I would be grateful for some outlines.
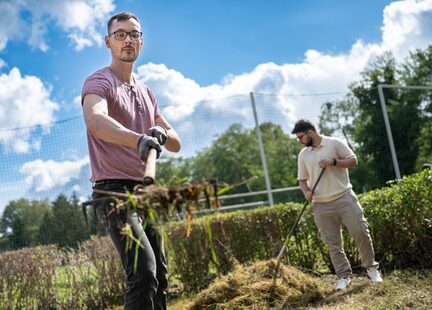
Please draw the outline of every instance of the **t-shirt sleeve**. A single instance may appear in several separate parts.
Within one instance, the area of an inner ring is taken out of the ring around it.
[[[309,175],[305,164],[304,161],[303,156],[303,152],[300,152],[299,156],[298,157],[298,180],[305,180],[309,179]]]
[[[160,110],[156,99],[153,93],[150,88],[146,87],[147,88],[147,92],[149,96],[154,109],[154,119],[156,119],[161,116],[162,116],[162,114]]]
[[[89,94],[94,94],[108,101],[110,96],[110,92],[112,88],[112,86],[109,80],[103,75],[99,73],[95,73],[87,78],[83,86],[81,96],[81,105],[82,103],[83,105],[85,96]]]
[[[338,139],[337,138],[336,147],[336,152],[339,158],[343,159],[352,158],[356,158],[356,156],[353,151],[349,148],[347,144],[342,141]]]

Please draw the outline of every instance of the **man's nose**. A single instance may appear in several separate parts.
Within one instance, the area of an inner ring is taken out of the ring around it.
[[[126,43],[131,44],[133,40],[132,41],[131,34],[129,33],[127,33],[125,38],[124,41]]]

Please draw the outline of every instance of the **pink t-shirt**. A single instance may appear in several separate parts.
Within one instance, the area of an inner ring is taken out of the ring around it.
[[[81,96],[82,100],[82,104],[86,95],[90,94],[94,94],[106,100],[108,105],[108,114],[124,126],[129,129],[138,133],[146,133],[149,128],[155,125],[155,119],[161,115],[156,101],[150,89],[141,82],[137,80],[134,86],[124,83],[117,78],[109,67],[106,67],[97,71],[88,77],[84,83]],[[107,142],[97,138],[87,131],[88,144],[91,168],[92,172],[91,181],[95,181],[105,179],[121,179],[142,180],[144,175],[144,168],[138,154],[137,149]]]

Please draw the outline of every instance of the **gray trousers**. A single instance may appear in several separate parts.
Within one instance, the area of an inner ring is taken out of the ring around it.
[[[343,248],[342,239],[342,224],[346,227],[350,235],[355,241],[359,251],[363,268],[378,267],[379,264],[375,261],[375,254],[367,222],[364,216],[363,210],[354,192],[350,191],[334,201],[322,203],[318,202],[313,202],[313,209],[314,219],[323,240],[328,247],[332,263],[336,273],[339,278],[348,276],[352,274],[352,270]]]

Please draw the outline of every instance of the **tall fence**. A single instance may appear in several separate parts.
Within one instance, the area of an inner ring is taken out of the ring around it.
[[[89,159],[87,151],[87,142],[86,131],[82,114],[45,126],[21,128],[0,128],[1,153],[0,178],[0,215],[11,201],[16,201],[22,198],[29,200],[53,200],[61,194],[71,197],[72,195],[82,201],[89,199],[91,188]],[[317,123],[321,114],[326,112],[326,103],[342,98],[344,93],[292,95],[281,95],[254,93],[224,98],[214,99],[197,103],[193,110],[173,113],[170,107],[160,106],[162,112],[181,136],[183,148],[179,154],[170,154],[163,152],[162,157],[177,156],[188,158],[211,146],[213,141],[233,124],[241,124],[244,128],[255,129],[257,123],[262,124],[268,122],[279,125],[288,136],[296,120],[300,118],[309,119]],[[272,185],[272,174],[265,168],[266,148],[261,144],[259,148],[264,172],[260,175],[265,179],[263,188],[258,189],[260,195],[255,199],[272,205],[274,192],[281,191]],[[389,156],[380,159],[383,166],[394,166],[390,151]],[[298,171],[294,168],[287,177],[295,178]],[[383,142],[388,139],[386,132],[380,133]],[[397,175],[390,173],[387,180],[395,179]],[[347,138],[340,132],[335,132],[342,139]],[[280,154],[281,158],[287,154]]]
[[[88,156],[86,130],[81,114],[70,118],[62,120],[48,126],[40,126],[25,128],[0,128],[0,138],[2,163],[0,167],[0,172],[2,176],[0,180],[0,211],[2,211],[9,201],[24,198],[31,200],[36,199],[46,199],[50,200],[62,193],[69,196],[75,193],[82,201],[87,199],[91,190],[89,160]],[[255,128],[255,122],[250,93],[243,95],[200,102],[195,108],[194,112],[181,118],[172,117],[165,107],[161,106],[162,111],[182,138],[182,150],[177,155],[164,151],[161,158],[169,156],[179,156],[186,158],[193,156],[198,152],[211,146],[213,140],[225,131],[233,124],[240,124],[246,128]],[[289,134],[297,117],[307,118],[317,121],[321,105],[334,98],[336,94],[278,96],[269,94],[254,94],[257,120],[259,123],[270,122],[281,126],[285,133]],[[19,149],[23,143],[28,145]],[[292,175],[296,176],[296,171],[292,171]],[[271,185],[271,174],[269,178]]]

